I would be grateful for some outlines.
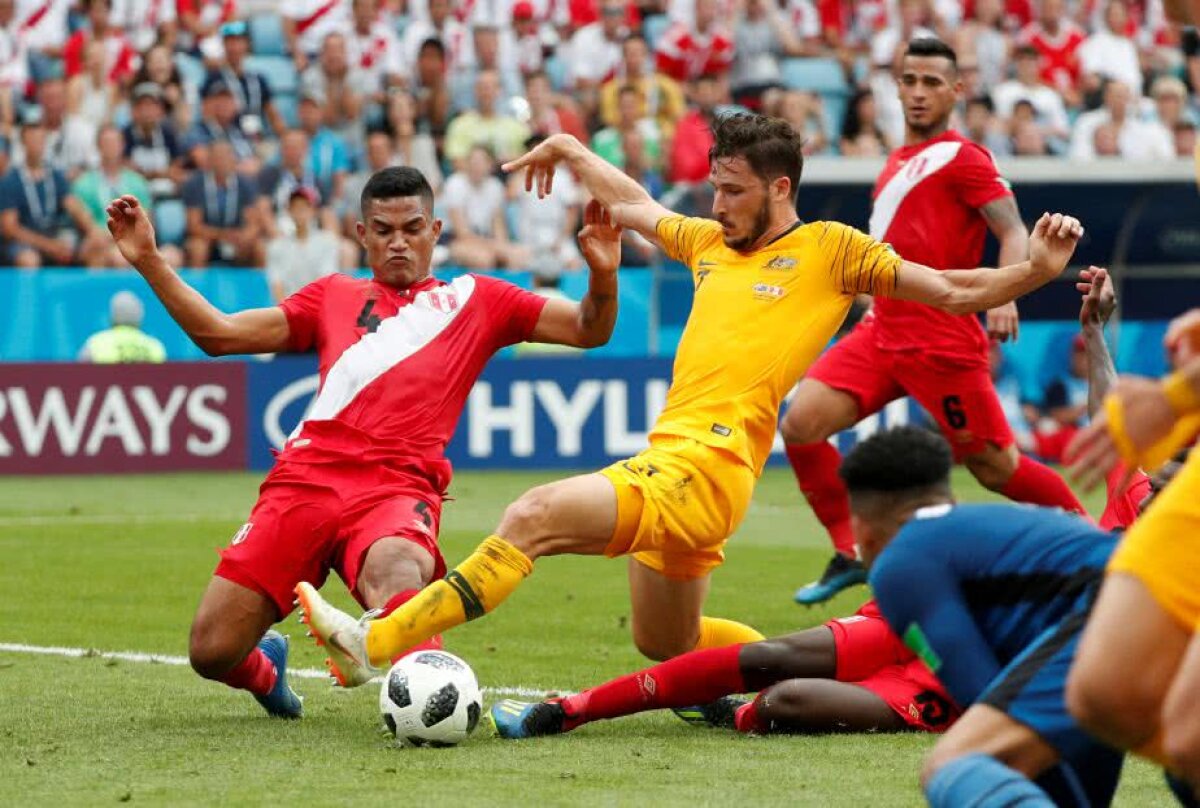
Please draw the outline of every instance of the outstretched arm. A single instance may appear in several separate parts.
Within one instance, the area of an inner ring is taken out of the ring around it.
[[[1104,398],[1117,380],[1117,373],[1104,336],[1104,328],[1116,305],[1112,284],[1106,269],[1092,266],[1081,272],[1076,288],[1084,294],[1079,317],[1088,361],[1088,414],[1090,419],[1095,419],[1100,411]]]
[[[954,314],[963,314],[989,310],[1012,301],[1058,277],[1065,268],[1084,229],[1076,218],[1057,213],[1052,215],[1047,213],[1038,220],[1030,240],[1030,259],[1019,263],[995,268],[937,271],[925,266],[906,261],[901,265],[892,297],[926,304]]]
[[[617,275],[621,254],[621,229],[613,224],[608,213],[595,199],[588,204],[585,214],[585,226],[578,236],[579,246],[589,267],[589,290],[580,303],[564,300],[551,300],[545,305],[529,341],[570,345],[583,348],[595,347],[606,344],[611,336],[617,315]]]
[[[153,226],[146,211],[133,196],[127,195],[114,200],[107,208],[107,225],[122,255],[145,279],[172,317],[196,344],[210,356],[279,352],[288,349],[290,332],[287,319],[282,309],[275,307],[246,310],[232,314],[223,313],[182,280],[167,263],[157,248]]]
[[[503,170],[507,172],[525,171],[525,187],[528,192],[536,191],[541,198],[551,191],[557,165],[564,164],[575,174],[594,199],[609,211],[614,225],[634,230],[658,245],[657,226],[661,219],[674,214],[651,197],[647,191],[633,179],[592,152],[571,135],[559,134],[550,137],[521,157],[504,165]]]

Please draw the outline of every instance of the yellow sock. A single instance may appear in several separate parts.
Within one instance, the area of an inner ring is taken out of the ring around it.
[[[467,621],[476,619],[491,611],[510,595],[532,570],[532,563],[526,555],[502,538],[493,535],[485,540],[466,560],[448,573],[444,579],[433,582],[414,597],[383,619],[374,621],[369,626],[367,640],[368,655],[372,664],[381,665],[406,649]]]
[[[735,644],[757,642],[765,639],[764,635],[747,625],[726,619],[703,616],[701,620],[701,628],[700,637],[694,650],[722,647]]]

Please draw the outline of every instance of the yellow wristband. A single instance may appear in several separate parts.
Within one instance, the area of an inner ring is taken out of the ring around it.
[[[1138,452],[1126,430],[1124,409],[1120,399],[1114,395],[1109,395],[1103,402],[1108,424],[1108,431],[1117,450],[1123,460],[1132,467],[1138,467]]]
[[[1200,409],[1200,394],[1182,371],[1176,371],[1165,378],[1162,383],[1163,392],[1173,410],[1177,415],[1182,416]]]

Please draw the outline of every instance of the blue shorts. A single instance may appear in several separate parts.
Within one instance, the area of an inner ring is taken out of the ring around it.
[[[1105,806],[1111,803],[1123,761],[1123,753],[1096,740],[1081,728],[1067,710],[1065,696],[1067,676],[1075,655],[1080,636],[1090,612],[1091,596],[1056,626],[1048,629],[1007,665],[990,684],[978,701],[1003,712],[1031,729],[1058,751],[1061,759],[1060,765],[1037,780],[1051,794],[1057,805]]]

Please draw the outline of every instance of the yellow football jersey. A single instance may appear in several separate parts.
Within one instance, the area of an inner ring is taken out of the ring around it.
[[[720,224],[711,220],[673,216],[660,219],[656,230],[666,254],[690,267],[696,284],[694,302],[679,345],[665,408],[650,435],[685,436],[732,453],[759,474],[767,460],[777,426],[779,408],[785,395],[828,344],[844,320],[856,294],[889,295],[895,288],[901,260],[890,247],[851,227],[837,222],[802,223],[757,252],[744,255],[724,245]]]

